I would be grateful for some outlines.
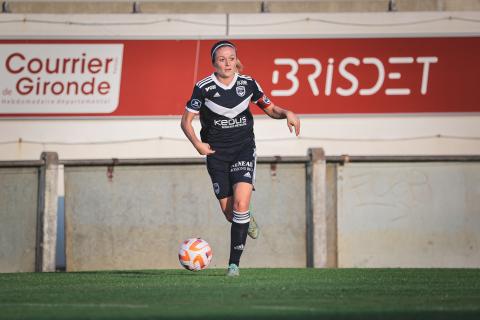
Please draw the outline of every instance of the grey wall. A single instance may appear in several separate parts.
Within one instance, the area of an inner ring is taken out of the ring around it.
[[[66,263],[68,271],[111,269],[179,268],[177,251],[181,241],[191,237],[202,237],[211,244],[214,254],[211,266],[224,268],[228,262],[230,225],[224,218],[212,190],[211,183],[204,165],[115,166],[112,176],[108,177],[107,167],[65,167]],[[242,259],[242,267],[305,267],[306,261],[305,164],[279,164],[272,168],[269,164],[259,164],[257,172],[257,182],[252,205],[252,209],[262,229],[259,240],[248,240],[246,250]]]
[[[480,267],[480,163],[351,163],[338,167],[338,267]]]
[[[35,270],[37,219],[37,204],[38,172],[38,168],[0,168],[0,272],[31,272]]]
[[[61,1],[56,0],[6,0],[6,11],[10,13],[53,13],[57,14],[68,13],[77,14],[81,13],[126,14],[134,12],[143,13],[256,13],[264,12],[275,13],[320,12],[384,12],[389,10],[400,11],[443,11],[480,10],[480,0],[395,0],[389,5],[390,0],[308,0],[304,1],[298,0],[294,1],[278,0],[259,1],[251,0],[184,0],[180,1],[154,0],[145,1],[125,0],[84,1],[66,0]]]
[[[258,165],[256,189],[251,207],[262,230],[259,240],[248,240],[242,263],[242,267],[304,267],[308,264],[322,267],[480,267],[480,162],[478,157],[458,157],[460,161],[449,159],[444,162],[416,162],[414,158],[385,163],[375,159],[332,159],[327,163],[322,156],[307,165],[311,178],[307,179],[306,159],[293,163],[263,163]],[[133,165],[120,161],[120,165],[109,168],[105,162],[65,162],[65,218],[66,266],[69,271],[116,269],[178,268],[177,251],[180,242],[189,237],[201,237],[210,242],[214,252],[212,267],[225,268],[228,259],[230,226],[221,213],[204,165],[152,160]],[[11,163],[3,167],[0,162],[0,272],[49,271],[36,261],[36,249],[46,245],[48,252],[55,252],[55,241],[46,241],[46,235],[56,240],[56,234],[42,228],[43,236],[36,234],[42,224],[42,211],[38,204],[50,202],[47,198],[58,198],[48,182],[39,190],[40,163],[37,167],[13,167]],[[55,219],[57,207],[43,209],[43,218]],[[316,216],[314,201],[321,204],[320,216]],[[45,180],[56,181],[56,177],[45,174]],[[318,257],[329,260],[311,264]]]

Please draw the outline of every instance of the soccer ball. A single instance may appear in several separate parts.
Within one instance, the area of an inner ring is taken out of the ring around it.
[[[212,258],[212,250],[209,244],[205,240],[198,238],[193,238],[186,240],[181,244],[178,255],[180,264],[186,269],[192,271],[198,271],[207,268]]]

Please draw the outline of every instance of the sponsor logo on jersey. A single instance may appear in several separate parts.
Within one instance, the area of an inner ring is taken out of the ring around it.
[[[218,195],[220,191],[220,187],[218,183],[213,183],[213,187],[215,194],[216,194]]]
[[[220,97],[220,95],[217,91],[213,97]]]
[[[240,118],[228,119],[214,120],[214,124],[215,126],[219,126],[223,129],[238,127],[244,126],[247,124],[247,120],[246,116],[244,116]]]
[[[211,90],[216,89],[216,85],[212,85],[210,86],[205,89],[206,91],[207,92]]]
[[[253,162],[251,161],[238,161],[231,167],[242,166],[246,166],[251,167],[253,166]]]
[[[250,172],[245,173],[243,176],[249,178],[251,178],[251,176]]]
[[[247,85],[247,81],[245,80],[239,80],[238,82],[237,80],[237,85]]]
[[[247,171],[247,173],[243,176],[251,178],[251,175],[247,176],[246,174],[254,171],[253,169],[254,165],[253,161],[237,161],[237,162],[230,166],[230,172],[245,171]]]
[[[237,95],[241,97],[245,96],[246,92],[245,87],[243,86],[238,86],[237,88],[236,86],[236,91]]]
[[[197,108],[197,109],[201,107],[202,104],[200,100],[196,99],[192,99],[190,103],[192,107]]]
[[[265,95],[264,94],[263,99],[265,103],[266,104],[270,104],[270,99]]]

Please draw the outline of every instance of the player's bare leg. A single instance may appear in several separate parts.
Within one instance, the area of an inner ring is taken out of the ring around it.
[[[227,198],[219,199],[219,203],[222,211],[224,214],[226,219],[230,222],[232,222],[233,216],[233,197],[225,197]],[[253,216],[251,210],[250,213],[250,222],[248,230],[248,236],[249,236],[253,239],[257,239],[259,235],[259,228]],[[250,202],[251,194],[251,190],[250,192],[248,202]],[[248,192],[248,188],[247,186],[247,191],[245,192]]]
[[[233,187],[234,196],[233,197],[233,211],[240,212],[244,212],[249,211],[250,201],[253,189],[253,188],[252,184],[244,182],[238,182],[240,183],[236,183]]]
[[[233,216],[233,198],[232,196],[224,198],[218,200],[222,211],[224,214],[227,221],[232,222]]]

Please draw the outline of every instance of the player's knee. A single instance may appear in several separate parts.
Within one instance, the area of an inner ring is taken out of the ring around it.
[[[249,209],[249,202],[245,200],[241,200],[235,200],[233,206],[233,210],[237,212],[247,212]]]
[[[224,209],[222,210],[225,217],[227,221],[232,222],[233,217],[233,213],[231,209],[230,210],[228,209]]]

